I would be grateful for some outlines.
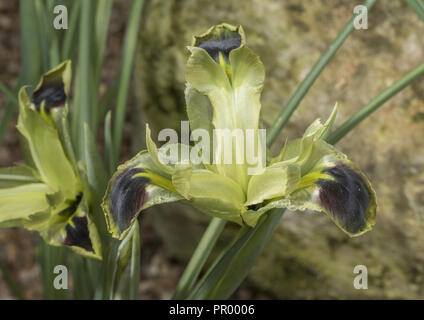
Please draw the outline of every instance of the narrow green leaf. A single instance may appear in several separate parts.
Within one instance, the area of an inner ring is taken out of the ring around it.
[[[180,279],[176,289],[172,298],[177,300],[185,298],[194,284],[202,269],[207,259],[215,245],[225,226],[227,221],[223,219],[213,218],[210,223],[203,235],[194,252],[190,261],[186,267],[184,272]]]
[[[424,1],[422,0],[406,0],[408,4],[416,13],[421,20],[424,21]]]
[[[83,141],[84,129],[84,123],[87,123],[90,127],[92,126],[91,117],[91,108],[95,106],[90,105],[90,95],[92,91],[90,71],[91,71],[90,58],[91,36],[91,19],[92,1],[82,1],[81,6],[81,14],[79,36],[79,62],[77,70],[77,75],[75,83],[75,101],[73,105],[75,114],[72,120],[72,135],[74,139],[74,144],[79,155],[83,153],[83,145],[79,142]]]
[[[8,102],[10,103],[7,103],[6,107],[3,113],[3,116],[0,123],[0,146],[3,144],[4,138],[5,135],[15,110],[15,106],[14,103]]]
[[[15,110],[18,105],[17,93],[16,90],[11,90],[4,85],[4,84],[0,82],[0,89],[3,93],[9,100],[7,103],[2,116],[0,124],[0,146],[2,145],[4,138],[6,132]]]
[[[424,75],[424,63],[423,63],[405,75],[400,79],[386,89],[358,111],[358,112],[353,115],[331,134],[328,138],[328,142],[332,144],[336,143],[362,121],[375,111],[391,98],[413,82],[418,79]]]
[[[106,42],[111,12],[112,10],[113,0],[104,0],[99,2],[98,0],[95,15],[95,24],[96,56],[95,60],[97,65],[96,66],[96,75],[99,76],[101,71],[101,68],[103,64],[104,54],[106,46]]]
[[[188,298],[198,300],[206,299],[207,297],[213,290],[217,285],[229,266],[232,262],[235,254],[244,247],[251,238],[256,228],[260,226],[262,221],[260,221],[255,228],[242,228],[238,235],[230,246],[219,256],[214,264],[210,268],[195,288],[192,293]]]
[[[136,0],[132,2],[129,20],[126,31],[122,56],[121,70],[116,110],[115,114],[113,131],[114,153],[115,151],[114,160],[114,165],[118,162],[121,146],[125,116],[126,106],[130,82],[130,78],[132,73],[133,60],[136,46],[137,38],[141,17],[142,10],[144,2],[143,0]]]
[[[97,1],[93,15],[94,25],[94,34],[93,41],[95,44],[96,49],[92,56],[92,66],[93,70],[92,74],[93,88],[99,88],[101,80],[101,72],[103,64],[110,18],[113,2],[112,0],[106,0],[102,1]],[[96,93],[92,92],[91,96],[92,106],[91,110],[92,114],[92,131],[97,132],[100,122],[104,117],[103,111],[99,106],[99,98],[98,89],[96,89]]]
[[[140,279],[140,230],[138,221],[135,221],[130,231],[120,244],[116,256],[116,265],[113,280],[112,299],[137,299]]]
[[[77,44],[75,40],[75,34],[79,28],[78,20],[80,13],[80,9],[81,1],[79,0],[76,1],[74,0],[70,9],[70,18],[68,22],[68,29],[65,33],[62,45],[62,60],[71,59],[73,58],[73,54],[75,51]]]
[[[108,173],[111,176],[113,172],[115,168],[114,169],[113,162],[113,147],[111,129],[111,111],[108,111],[105,118],[104,130],[105,150],[105,155]]]
[[[100,198],[106,188],[107,178],[102,159],[96,145],[95,139],[90,130],[87,124],[85,122],[84,127],[84,162],[86,166],[87,172],[88,181],[92,189],[97,193],[97,197]]]
[[[54,278],[58,275],[53,272],[56,265],[68,265],[68,251],[65,247],[61,247],[49,246],[41,239],[38,247],[37,258],[40,264],[43,283],[43,290],[44,298],[50,300],[63,300],[69,298],[69,290],[58,290],[54,288]]]
[[[132,240],[132,248],[130,264],[129,277],[129,293],[128,298],[132,300],[136,300],[138,298],[140,281],[140,263],[141,259],[140,252],[140,248],[141,244],[140,239],[140,229],[138,221],[134,224],[134,228],[135,228]]]
[[[354,29],[354,15],[348,23],[319,59],[288,101],[286,105],[283,109],[280,114],[267,133],[267,141],[268,145],[272,144],[276,139],[287,122],[313,84],[325,67],[331,60],[341,46]],[[370,9],[374,4],[376,0],[367,0],[363,5]]]
[[[44,4],[41,0],[35,0],[36,13],[38,21],[40,40],[41,55],[42,69],[43,72],[47,72],[50,68],[49,49],[49,37],[48,32],[49,34],[48,26],[46,26],[47,17],[46,13],[47,9]]]
[[[20,0],[20,40],[21,64],[20,83],[29,84],[34,84],[38,81],[41,71],[41,52],[40,34],[38,22],[36,12],[35,2],[32,0]]]
[[[0,91],[2,91],[5,96],[12,102],[14,106],[18,106],[18,100],[16,96],[16,92],[15,94],[11,89],[7,88],[7,86],[0,82]]]

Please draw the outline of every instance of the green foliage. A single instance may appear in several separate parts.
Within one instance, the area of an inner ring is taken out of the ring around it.
[[[130,10],[130,21],[127,26],[125,45],[122,53],[124,69],[120,82],[111,86],[102,100],[99,94],[99,89],[105,53],[110,15],[113,5],[113,0],[98,1],[70,0],[61,1],[51,0],[20,0],[21,60],[21,72],[16,88],[10,90],[0,83],[0,90],[10,99],[0,124],[0,144],[17,104],[17,90],[24,84],[35,86],[41,75],[56,66],[62,60],[73,59],[76,72],[73,97],[69,102],[70,117],[67,117],[67,110],[62,112],[43,110],[38,113],[36,109],[28,108],[30,100],[21,90],[20,129],[23,133],[22,147],[28,166],[36,170],[22,168],[2,169],[1,180],[1,187],[15,188],[15,194],[22,203],[21,207],[32,212],[22,212],[26,217],[38,208],[21,200],[36,201],[39,196],[43,208],[54,206],[58,210],[60,201],[65,200],[67,194],[84,191],[84,195],[81,201],[85,209],[76,211],[89,215],[88,229],[99,228],[99,236],[92,236],[102,242],[97,244],[98,257],[102,256],[105,261],[115,261],[110,255],[117,254],[111,248],[115,245],[106,230],[106,225],[100,205],[101,199],[105,191],[107,180],[119,158],[120,148],[113,149],[111,141],[117,139],[111,131],[112,126],[118,127],[118,131],[123,129],[123,119],[120,125],[113,121],[110,112],[108,118],[104,118],[113,101],[120,97],[119,113],[125,114],[125,109],[134,50],[140,21],[143,1],[134,1]],[[62,298],[52,286],[52,266],[59,264],[70,264],[75,282],[74,298],[109,298],[111,287],[107,285],[112,275],[107,264],[88,261],[70,253],[66,255],[49,253],[57,249],[41,244],[39,258],[42,268],[44,281],[45,297],[51,299]],[[59,222],[40,223],[46,219],[42,214],[37,214],[28,223],[25,219],[25,226],[40,231],[42,236],[50,243],[59,244],[57,234],[62,234],[64,224],[60,228],[52,227]],[[53,9],[58,4],[65,5],[69,10],[68,30],[56,30],[51,26],[54,18]],[[99,127],[105,119],[107,162],[101,157],[96,140]],[[139,259],[134,258],[131,263],[133,272],[132,279],[137,279],[137,271]],[[15,219],[14,221],[2,222],[2,226],[23,225]],[[24,182],[26,198],[22,198],[22,194],[16,193]],[[138,280],[131,290],[133,299],[138,287]],[[140,246],[140,242],[134,238],[134,246]],[[70,77],[65,82],[69,92]],[[41,83],[31,91],[35,92],[40,88]],[[76,249],[77,253],[82,254],[81,249]],[[132,281],[128,277],[124,282]],[[66,160],[60,159],[65,154]],[[68,172],[70,177],[63,177]],[[76,176],[78,181],[72,182]],[[35,186],[28,189],[28,185]]]

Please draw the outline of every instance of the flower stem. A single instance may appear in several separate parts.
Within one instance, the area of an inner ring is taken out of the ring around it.
[[[267,133],[267,142],[268,146],[272,145],[287,122],[317,78],[334,55],[354,29],[354,21],[355,17],[354,15],[348,23],[335,39],[316,63],[291,97],[272,126]],[[372,7],[376,0],[368,0],[363,4],[369,9]]]
[[[387,101],[407,86],[416,80],[420,77],[424,75],[424,63],[423,63],[405,75],[400,79],[386,89],[358,111],[357,113],[352,116],[333,132],[330,135],[327,140],[330,144],[335,144],[362,121],[375,111]]]
[[[226,220],[218,218],[213,218],[210,223],[203,235],[190,260],[178,284],[173,296],[173,299],[184,299],[187,295],[194,284],[213,248],[215,244],[222,232],[226,224]]]

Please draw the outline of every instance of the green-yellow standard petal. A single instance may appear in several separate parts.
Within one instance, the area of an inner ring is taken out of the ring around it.
[[[47,193],[52,192],[51,188],[47,185],[43,183],[28,183],[23,185],[0,189],[0,224],[11,220],[28,219],[33,215],[47,210],[49,206],[46,196]]]
[[[203,128],[210,130],[211,126],[204,125],[209,120],[215,130],[214,139],[215,141],[212,158],[216,169],[212,170],[235,180],[245,192],[249,178],[248,173],[249,165],[246,156],[246,140],[247,130],[252,130],[252,137],[258,137],[258,129],[262,127],[260,113],[261,107],[260,100],[265,74],[264,68],[258,56],[245,45],[244,33],[241,27],[232,26],[227,24],[221,24],[210,29],[204,34],[195,38],[192,46],[188,48],[191,54],[186,65],[186,77],[188,90],[195,90],[208,99],[212,110],[212,116],[211,120],[206,117],[207,113],[201,119]],[[265,142],[257,139],[248,143],[253,146],[255,154],[262,151],[262,146]],[[188,106],[189,116],[192,126],[196,126],[193,119],[200,120],[193,115],[195,106]],[[265,167],[265,157],[259,157],[260,162],[254,166]],[[230,160],[224,153],[230,149],[224,147],[231,144]],[[207,103],[202,101],[202,108],[207,109]],[[240,131],[243,137],[239,138]]]
[[[81,187],[81,183],[75,171],[75,168],[66,155],[57,131],[54,125],[45,120],[37,111],[29,107],[29,98],[25,91],[25,86],[19,92],[20,111],[17,128],[24,137],[29,148],[32,159],[41,180],[45,183],[52,189],[57,191],[61,190],[65,197],[70,198],[74,198],[80,191]]]
[[[287,164],[280,162],[266,168],[263,174],[252,176],[249,182],[247,193],[247,197],[246,206],[250,206],[262,203],[267,200],[278,198],[289,194],[297,188],[300,182],[300,166]]]
[[[191,203],[195,207],[201,211],[212,216],[242,224],[241,216],[245,210],[244,204],[245,200],[244,190],[231,179],[206,169],[193,169],[189,167],[176,171],[172,178],[172,181],[176,191]]]
[[[38,111],[48,113],[52,109],[65,106],[67,102],[69,94],[72,74],[71,67],[71,60],[66,60],[46,73],[41,77],[40,81],[34,90],[31,101]]]

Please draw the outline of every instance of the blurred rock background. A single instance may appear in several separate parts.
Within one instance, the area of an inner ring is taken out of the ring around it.
[[[339,143],[338,147],[369,176],[378,194],[379,207],[377,223],[373,231],[359,238],[349,239],[322,214],[287,212],[258,263],[234,298],[323,298],[419,298],[424,299],[424,224],[418,217],[420,212],[424,214],[424,80],[419,80],[392,99]],[[202,33],[212,25],[223,22],[242,24],[246,32],[248,45],[261,56],[267,74],[262,101],[265,124],[270,125],[306,74],[352,15],[353,8],[362,1],[334,0],[295,1],[255,0],[238,1],[232,0],[147,0],[141,27],[130,107],[125,132],[123,160],[127,159],[144,146],[144,122],[149,121],[156,131],[166,127],[179,128],[179,120],[185,120],[184,85],[184,67],[187,56],[185,46],[190,44],[192,35]],[[381,91],[424,60],[423,23],[403,0],[379,1],[368,14],[368,30],[354,31],[314,85],[295,113],[273,149],[277,151],[285,139],[298,137],[316,117],[326,118],[337,100],[340,109],[336,125],[341,123]],[[139,298],[169,298],[184,267],[207,223],[207,216],[178,206],[167,206],[146,212],[142,219],[142,280]],[[22,229],[0,230],[0,258],[23,289],[26,298],[42,298],[39,266],[35,258],[38,236]],[[0,80],[12,88],[20,71],[18,1],[0,0]],[[116,0],[112,15],[103,76],[103,90],[117,78],[124,30],[130,1]],[[21,159],[14,117],[0,151],[0,166],[7,166]],[[368,290],[355,290],[353,286],[353,268],[360,264],[367,266],[369,274]],[[14,298],[4,282],[4,276],[0,271],[0,299]],[[230,225],[220,244],[227,242],[236,228]],[[5,107],[5,97],[0,93],[0,117]]]
[[[373,231],[351,240],[322,214],[306,212],[287,212],[260,260],[251,272],[247,283],[259,292],[264,292],[275,298],[293,299],[300,298],[370,298],[374,299],[397,298],[405,299],[424,298],[424,223],[417,217],[424,207],[424,82],[422,78],[393,98],[340,142],[337,146],[368,175],[377,192],[379,205],[377,223]],[[287,0],[283,1],[263,0],[237,1],[175,0],[169,1],[151,0],[146,8],[144,23],[141,29],[135,80],[138,105],[134,112],[142,115],[135,118],[139,138],[134,140],[134,151],[140,149],[144,140],[143,122],[148,121],[158,130],[167,127],[179,128],[179,121],[187,119],[184,113],[184,67],[187,56],[185,46],[191,44],[191,35],[203,33],[212,25],[224,22],[243,25],[249,47],[259,54],[265,66],[267,75],[262,97],[263,115],[267,127],[271,124],[301,81],[327,47],[351,17],[354,8],[361,1],[305,1]],[[289,122],[274,149],[277,153],[286,137],[290,139],[300,136],[308,125],[317,117],[326,118],[337,101],[340,109],[336,122],[337,126],[387,87],[424,60],[424,24],[407,5],[406,1],[390,1],[378,1],[368,14],[368,30],[355,30],[318,79]],[[188,259],[208,220],[202,215],[178,206],[171,210],[168,206],[146,215],[146,221],[151,221],[171,254],[181,262]],[[369,275],[368,290],[356,290],[353,286],[353,270],[356,265],[367,265]]]

